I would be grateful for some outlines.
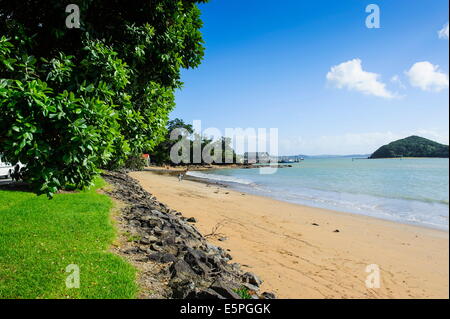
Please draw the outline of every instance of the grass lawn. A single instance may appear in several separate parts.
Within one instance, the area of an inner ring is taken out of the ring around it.
[[[99,194],[95,191],[106,183],[99,178],[92,189],[77,193],[57,194],[51,201],[45,196],[37,196],[32,193],[0,190],[0,299],[9,298],[134,298],[137,292],[134,267],[108,251],[116,233],[110,218],[112,202],[107,196]],[[72,263],[80,268],[80,288],[66,288],[66,278],[74,272],[66,272],[66,267]]]

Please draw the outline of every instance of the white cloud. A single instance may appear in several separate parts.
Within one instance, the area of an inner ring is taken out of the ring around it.
[[[415,63],[406,73],[409,78],[410,84],[415,87],[419,88],[426,91],[434,91],[438,92],[449,87],[449,79],[447,75],[439,70],[439,66],[434,65],[427,61]]]
[[[329,83],[332,83],[336,87],[340,89],[345,88],[358,91],[368,95],[372,95],[385,98],[394,98],[396,95],[388,91],[385,84],[379,81],[379,75],[375,73],[367,72],[362,69],[362,61],[359,59],[354,59],[332,67],[326,77]]]
[[[447,23],[442,29],[438,31],[438,35],[440,39],[447,39],[448,41],[449,37],[449,23]]]
[[[413,135],[417,135],[448,145],[449,139],[448,130],[419,129],[410,131],[394,132],[388,131],[382,132],[350,133],[333,136],[318,136],[309,138],[299,137],[295,137],[284,139],[280,139],[279,150],[279,155],[293,155],[297,154],[312,155],[339,155],[362,154],[371,154],[380,147],[393,141]]]

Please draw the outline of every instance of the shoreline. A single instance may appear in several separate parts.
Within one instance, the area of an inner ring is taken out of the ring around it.
[[[166,172],[143,171],[130,173],[146,189],[167,205],[197,219],[196,227],[204,234],[210,234],[219,224],[218,235],[207,238],[214,244],[230,250],[235,260],[248,270],[259,274],[264,281],[262,289],[273,291],[281,298],[448,298],[448,232],[436,229],[399,223],[351,213],[339,212],[284,202],[269,198],[240,192],[219,184],[186,180],[178,182],[172,171]],[[366,289],[366,266],[377,263],[381,269],[381,289]]]
[[[348,211],[299,203],[292,201],[285,200],[263,194],[253,193],[249,191],[233,188],[233,186],[221,181],[207,180],[209,179],[189,175],[185,175],[183,180],[188,180],[204,184],[217,185],[221,187],[225,187],[237,192],[245,193],[249,195],[270,199],[275,201],[317,209],[331,211],[340,214],[347,214],[358,217],[360,216],[388,222],[433,230],[440,231],[448,234],[450,230],[449,228],[444,228],[433,224],[417,223],[380,217],[367,214],[360,214]],[[170,169],[166,169],[161,167],[151,167],[144,170],[147,172],[153,172],[157,174],[177,176],[179,172],[185,171],[187,167],[170,167]],[[200,172],[209,170],[232,169],[245,169],[244,167],[233,164],[228,166],[206,166],[189,169],[193,172],[197,171]]]
[[[273,197],[249,192],[245,190],[239,190],[235,189],[231,186],[225,183],[209,181],[196,177],[192,176],[188,176],[183,178],[185,180],[189,180],[197,183],[215,185],[222,187],[229,188],[231,191],[238,192],[257,197],[265,198],[282,203],[286,203],[303,207],[307,207],[312,209],[316,209],[323,210],[331,212],[338,214],[343,214],[353,216],[358,218],[363,217],[396,224],[425,229],[442,232],[448,234],[450,233],[450,229],[446,229],[431,225],[415,223],[411,222],[404,221],[392,220],[385,218],[374,216],[361,214],[340,210],[298,203],[291,201],[280,199]]]

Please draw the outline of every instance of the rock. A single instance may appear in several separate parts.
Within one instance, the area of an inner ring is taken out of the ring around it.
[[[159,240],[157,237],[153,236],[149,235],[151,236],[147,236],[143,237],[145,238],[152,243],[160,241]]]
[[[241,265],[238,263],[235,263],[231,264],[232,269],[236,272],[240,272],[241,270]]]
[[[128,249],[123,252],[126,254],[135,254],[139,252],[139,248],[135,247]]]
[[[167,235],[166,235],[162,241],[163,245],[175,245],[177,243],[177,239],[174,235],[170,234],[169,234]]]
[[[333,232],[335,233],[339,233],[341,231],[337,229]]]
[[[313,226],[320,226],[320,225],[316,223],[312,223]]]
[[[187,295],[186,299],[226,299],[222,296],[217,292],[211,289],[207,288],[199,291],[193,291],[191,292]]]
[[[208,252],[213,254],[216,253],[220,253],[220,251],[217,246],[211,244],[207,242],[205,244],[205,248]]]
[[[137,228],[141,226],[141,223],[139,221],[135,220],[131,220],[130,222],[130,226],[135,227],[133,228]]]
[[[140,251],[145,252],[149,251],[148,250],[148,247],[145,245],[139,245],[138,247]]]
[[[156,261],[156,262],[165,263],[177,261],[177,259],[174,255],[167,253],[160,252],[156,252],[156,253],[151,254],[148,256],[149,260]]]
[[[261,294],[261,297],[264,299],[276,299],[276,298],[275,294],[274,294],[270,292],[265,292]]]
[[[219,294],[223,297],[227,299],[241,299],[241,298],[233,289],[231,284],[221,280],[217,280],[208,288],[211,289]]]
[[[249,290],[257,292],[258,290],[259,292],[259,287],[251,284],[249,283],[243,283],[242,286],[243,286]]]
[[[161,229],[164,225],[164,222],[154,217],[149,217],[146,223],[151,229],[152,227],[154,231],[161,231]]]
[[[157,210],[153,209],[155,210],[151,210],[151,213],[155,216],[159,217],[160,218],[164,218],[165,216],[161,211]]]
[[[154,234],[156,234],[157,236],[161,236],[160,235],[162,231],[160,227],[158,226],[154,226],[152,230]]]
[[[183,260],[176,260],[170,267],[171,278],[177,278],[186,279],[191,278],[195,276],[195,274],[188,263],[187,263]]]
[[[263,282],[262,280],[255,275],[249,272],[247,272],[243,274],[241,278],[242,280],[242,282],[251,284],[252,285],[259,287]]]
[[[173,245],[164,245],[163,243],[163,250],[167,253],[177,256],[179,253],[179,248],[177,246]]]
[[[172,289],[172,298],[177,299],[187,299],[185,298],[193,299],[196,294],[195,289],[196,284],[193,281],[189,280],[184,280],[180,281],[173,281],[169,284]]]
[[[198,250],[195,250],[188,248],[188,252],[185,254],[184,259],[190,266],[193,270],[196,273],[200,275],[207,275],[211,269],[211,267],[204,262],[208,260],[208,259],[207,255],[203,252]]]
[[[197,248],[201,246],[202,244],[202,242],[200,240],[190,237],[186,238],[181,239],[182,243],[186,246],[192,248]]]
[[[155,251],[159,252],[163,252],[161,251],[163,250],[160,244],[159,246],[158,243],[154,243],[150,245],[150,248]]]
[[[149,215],[143,215],[145,216],[140,216],[139,219],[141,222],[147,222],[153,219],[153,217]]]
[[[139,242],[140,244],[147,245],[151,243],[151,241],[150,241],[146,238],[142,238]]]
[[[156,236],[162,237],[166,237],[171,233],[167,230],[155,230],[153,231]]]
[[[198,221],[193,217],[188,218],[186,221],[191,223],[195,223]]]
[[[227,240],[227,237],[220,237],[218,240],[222,242]]]

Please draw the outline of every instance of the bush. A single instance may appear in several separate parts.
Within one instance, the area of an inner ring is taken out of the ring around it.
[[[136,156],[133,156],[128,158],[125,164],[126,168],[133,170],[138,170],[136,171],[142,170],[144,169],[146,165],[146,161],[144,158]]]

